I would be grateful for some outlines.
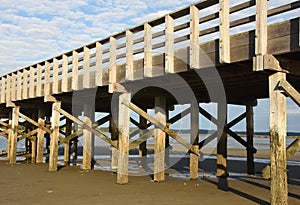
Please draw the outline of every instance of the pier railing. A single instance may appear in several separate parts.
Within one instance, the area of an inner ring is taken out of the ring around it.
[[[230,7],[230,0],[206,0],[135,27],[66,53],[8,74],[1,77],[0,82],[1,93],[0,98],[0,103],[9,106],[12,102],[39,97],[48,96],[71,91],[113,84],[124,81],[129,81],[171,73],[180,72],[184,67],[182,61],[189,62],[189,68],[199,68],[199,45],[212,40],[218,40],[218,59],[220,64],[233,62],[230,51],[230,36],[247,31],[255,30],[255,56],[258,57],[256,63],[256,69],[261,71],[262,56],[267,53],[267,32],[268,19],[299,8],[300,2],[298,1],[267,10],[267,4],[273,1],[261,0],[249,0]],[[186,51],[184,55],[179,54],[182,50]],[[181,55],[180,59],[175,56]],[[110,88],[111,93],[114,90]]]

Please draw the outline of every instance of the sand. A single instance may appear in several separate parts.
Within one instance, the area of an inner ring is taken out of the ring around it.
[[[204,174],[207,178],[203,178],[203,175],[197,180],[192,181],[183,179],[166,176],[166,181],[161,183],[152,182],[150,176],[130,176],[128,185],[116,185],[116,174],[109,172],[93,170],[94,171],[83,171],[78,167],[74,166],[61,168],[58,172],[47,172],[48,164],[27,164],[23,163],[15,165],[10,165],[5,161],[0,161],[0,204],[16,205],[18,204],[27,205],[40,204],[53,204],[57,205],[62,204],[86,205],[93,204],[107,204],[111,205],[118,204],[126,205],[141,204],[150,205],[161,204],[183,205],[196,204],[220,204],[224,205],[229,204],[269,204],[269,181],[262,179],[259,175],[251,177],[238,172],[246,163],[229,162],[230,169],[237,171],[237,174],[231,176],[228,180],[228,191],[218,189],[217,179],[211,174]],[[300,204],[300,167],[289,167],[289,200],[290,204]],[[188,160],[184,159],[166,173],[178,172],[183,171],[187,166]],[[215,164],[215,160],[207,160],[202,162],[200,167],[207,170],[214,169]],[[259,163],[256,169],[260,169]]]

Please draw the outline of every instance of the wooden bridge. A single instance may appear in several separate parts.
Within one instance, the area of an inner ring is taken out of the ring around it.
[[[93,136],[97,136],[112,146],[111,168],[117,171],[117,183],[123,184],[128,182],[128,160],[129,150],[139,146],[140,155],[145,157],[147,153],[145,141],[154,136],[154,181],[164,181],[165,153],[168,136],[179,142],[190,154],[190,179],[198,179],[198,158],[201,148],[214,138],[218,137],[217,176],[221,179],[227,176],[227,134],[247,148],[248,174],[255,174],[253,158],[256,150],[253,146],[253,109],[257,99],[270,98],[271,178],[271,204],[287,204],[286,143],[286,96],[291,97],[299,106],[300,74],[299,16],[271,24],[269,19],[300,8],[300,1],[270,9],[266,5],[276,0],[250,0],[230,7],[229,0],[207,0],[196,4],[82,47],[11,73],[1,77],[0,113],[2,130],[1,135],[8,139],[7,157],[12,164],[16,163],[17,143],[21,140],[26,140],[27,147],[30,151],[33,162],[42,163],[44,152],[48,150],[49,158],[49,171],[57,171],[58,149],[59,144],[64,144],[65,151],[64,160],[67,164],[70,160],[70,146],[77,146],[77,138],[83,136],[84,145],[82,168],[87,170],[92,169],[93,159]],[[168,127],[189,113],[191,118],[191,140],[188,142]],[[218,131],[200,143],[198,137],[199,123],[199,113],[218,126]],[[247,111],[227,124],[227,104],[245,105]],[[247,122],[247,142],[229,128],[245,118]],[[216,118],[199,106],[201,102],[218,102],[218,117]],[[172,118],[168,118],[168,111],[178,104],[190,104],[190,108]],[[141,130],[139,138],[131,142],[129,137],[139,132],[129,133],[130,122]],[[111,138],[99,131],[98,126],[110,121]],[[108,113],[105,117],[96,121],[94,116],[96,112]],[[130,118],[130,110],[140,115],[140,121]],[[155,117],[147,115],[147,109],[155,108]],[[83,110],[84,120],[78,118]],[[152,125],[156,126],[154,130],[146,129]],[[48,146],[44,147],[45,138]]]

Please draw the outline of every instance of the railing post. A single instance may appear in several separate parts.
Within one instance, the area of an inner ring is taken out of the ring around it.
[[[173,73],[175,72],[174,67],[174,19],[169,15],[168,14],[165,18],[165,28],[166,34],[165,32],[166,43],[165,62],[165,72],[168,73]]]
[[[133,60],[133,33],[129,30],[127,30],[126,33],[126,76],[126,80],[132,81],[133,80],[134,80]]]
[[[102,86],[103,84],[103,69],[102,65],[103,61],[102,60],[102,44],[98,42],[96,42],[96,85],[98,86]]]
[[[34,98],[35,96],[35,72],[33,67],[31,65],[30,69],[30,73],[29,75],[30,81],[29,85],[30,83],[29,92],[29,98]]]
[[[37,66],[37,76],[36,91],[36,96],[40,97],[41,95],[42,97],[42,67],[39,63]]]
[[[23,71],[23,90],[22,88],[23,92],[22,95],[22,99],[28,99],[28,71],[29,70],[25,69]]]
[[[256,71],[260,71],[264,70],[264,61],[263,59],[265,54],[266,56],[267,52],[267,38],[268,40],[267,31],[267,1],[269,0],[256,0],[256,21],[255,40],[255,53],[254,70]]]
[[[154,76],[153,75],[152,60],[152,28],[150,24],[146,23],[144,25],[144,76],[145,78]]]
[[[113,93],[114,89],[114,83],[116,83],[117,79],[117,74],[116,57],[116,49],[117,51],[116,39],[114,37],[110,37],[110,51],[109,68],[109,92],[112,93]]]
[[[77,51],[73,51],[72,54],[72,90],[78,90],[78,53]]]
[[[89,71],[90,63],[90,49],[88,47],[84,47],[84,52],[83,69],[83,88],[89,88],[91,87],[90,82],[90,69]]]
[[[12,73],[11,82],[11,101],[15,101],[16,99],[16,74],[14,73]]]
[[[220,63],[230,63],[230,31],[229,33],[230,27],[230,0],[220,0],[220,10],[219,14],[220,24],[220,29],[219,48],[219,58]]]
[[[61,90],[62,92],[66,92],[70,91],[68,89],[68,74],[67,76],[68,72],[68,56],[64,54],[63,56],[62,54],[62,81]]]
[[[53,93],[55,94],[59,93],[59,88],[58,73],[59,73],[58,68],[59,64],[58,66],[58,60],[57,58],[53,58],[53,85],[52,83],[53,89]]]
[[[7,90],[6,83],[6,79],[3,75],[1,78],[1,103],[5,103],[6,99],[6,94]]]
[[[18,71],[17,74],[17,98],[15,99],[20,100],[22,99],[22,75],[21,71]]]
[[[199,40],[199,9],[194,5],[190,7],[190,68],[192,69],[199,68],[199,59],[200,55]]]

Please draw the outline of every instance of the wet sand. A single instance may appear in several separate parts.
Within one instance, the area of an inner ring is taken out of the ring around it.
[[[230,176],[228,180],[228,191],[218,189],[218,185],[217,178],[210,174],[208,178],[203,178],[202,174],[198,180],[192,181],[169,176],[170,173],[188,173],[188,159],[183,159],[167,171],[166,181],[161,183],[153,183],[150,176],[130,176],[128,185],[116,185],[116,174],[111,172],[99,171],[83,171],[78,167],[74,166],[61,168],[58,172],[48,172],[48,164],[27,164],[23,163],[15,165],[10,165],[5,161],[0,161],[0,204],[16,205],[19,204],[29,205],[38,204],[53,204],[57,205],[62,204],[86,205],[93,204],[108,204],[112,205],[117,204],[127,205],[138,204],[170,204],[174,205],[205,204],[220,204],[224,205],[229,204],[269,204],[269,181],[261,178],[258,171],[266,164],[256,164],[257,176],[248,176],[244,174],[245,170],[245,162],[231,161],[228,162],[229,171],[234,170],[236,174]],[[300,166],[289,167],[289,204],[300,204]],[[200,169],[209,172],[215,169],[215,160],[206,160],[200,163]]]

